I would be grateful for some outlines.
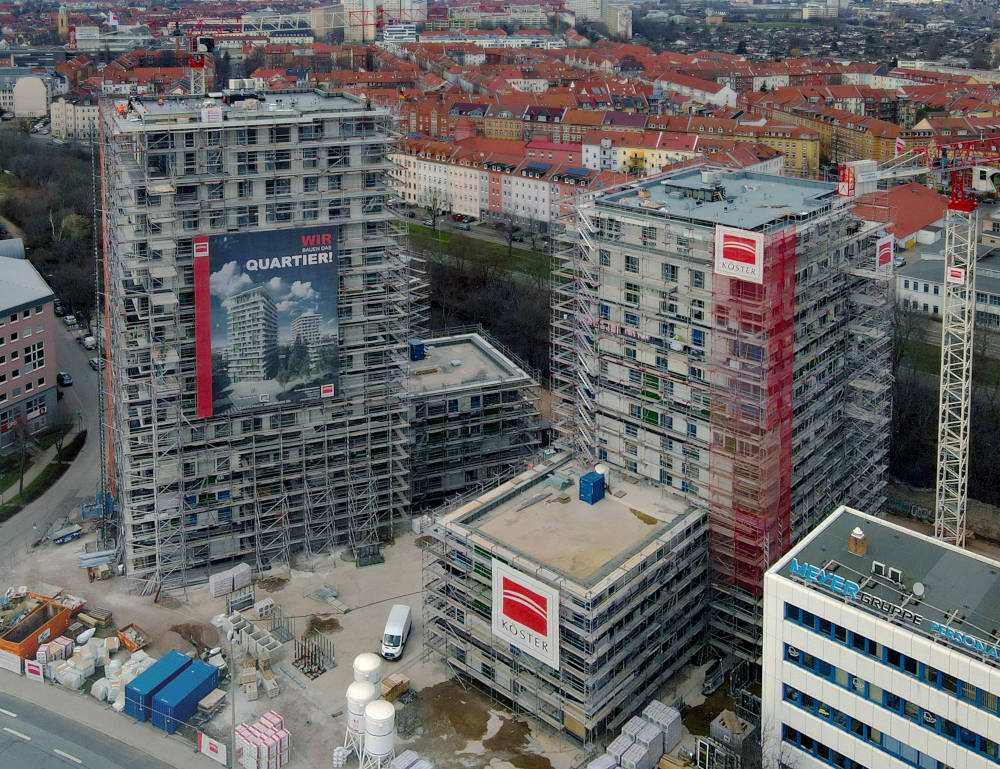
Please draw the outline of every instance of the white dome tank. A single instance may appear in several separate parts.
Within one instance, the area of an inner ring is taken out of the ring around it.
[[[349,685],[346,692],[347,708],[347,727],[350,732],[357,735],[362,735],[365,731],[365,709],[368,704],[379,697],[374,684],[366,681],[355,681]]]
[[[594,466],[594,471],[604,476],[607,478],[609,471],[609,466],[603,463],[600,463]]]
[[[365,709],[365,737],[364,748],[366,754],[376,757],[387,756],[393,752],[394,744],[394,728],[395,708],[391,703],[380,699],[369,703]]]
[[[372,653],[361,653],[355,659],[353,664],[354,682],[366,681],[377,687],[381,684],[381,661],[379,657]]]

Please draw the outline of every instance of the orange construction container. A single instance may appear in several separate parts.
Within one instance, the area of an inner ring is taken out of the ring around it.
[[[134,652],[148,645],[151,641],[149,634],[144,631],[132,622],[117,631],[117,635],[123,646],[131,652]]]
[[[18,655],[23,659],[34,658],[39,645],[60,636],[68,627],[71,619],[71,611],[65,607],[48,601],[42,603],[16,625],[0,636],[0,649]]]

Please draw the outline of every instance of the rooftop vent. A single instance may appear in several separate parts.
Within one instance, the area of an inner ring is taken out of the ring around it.
[[[848,552],[861,556],[867,555],[867,542],[863,530],[859,527],[855,527],[849,535],[848,544]]]

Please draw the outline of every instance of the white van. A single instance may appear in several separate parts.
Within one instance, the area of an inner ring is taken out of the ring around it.
[[[391,660],[400,658],[411,628],[411,610],[409,606],[398,604],[391,608],[388,619],[385,626],[381,649],[381,653],[384,658]]]

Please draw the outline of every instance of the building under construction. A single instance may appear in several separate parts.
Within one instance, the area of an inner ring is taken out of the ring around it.
[[[364,555],[408,509],[407,342],[415,295],[386,185],[387,149],[394,138],[391,115],[352,95],[299,91],[217,98],[109,99],[102,103],[100,142],[103,224],[103,288],[108,440],[105,465],[114,498],[122,557],[129,576],[150,585],[178,586],[202,577],[211,565],[240,558],[263,570],[287,563],[293,549],[314,553],[345,543]]]
[[[762,580],[765,569],[827,513],[844,502],[863,509],[879,509],[884,497],[891,410],[889,268],[876,266],[877,227],[852,219],[832,184],[751,173],[688,169],[616,188],[580,204],[568,217],[565,237],[553,265],[552,377],[555,398],[554,421],[563,441],[589,463],[602,461],[631,480],[655,482],[668,495],[709,515],[713,591],[710,639],[725,654],[734,653],[755,663],[759,658]]]
[[[581,464],[570,452],[556,453],[507,482],[437,518],[428,532],[433,541],[424,548],[424,642],[454,671],[483,688],[517,713],[526,713],[589,744],[627,719],[703,649],[707,618],[708,590],[708,514],[657,484],[627,480],[615,471]]]
[[[412,511],[420,513],[438,508],[450,497],[488,486],[518,469],[541,445],[541,426],[536,405],[538,382],[514,356],[478,328],[473,332],[456,333],[424,340],[412,340],[410,344],[410,421],[413,433],[411,468]]]

